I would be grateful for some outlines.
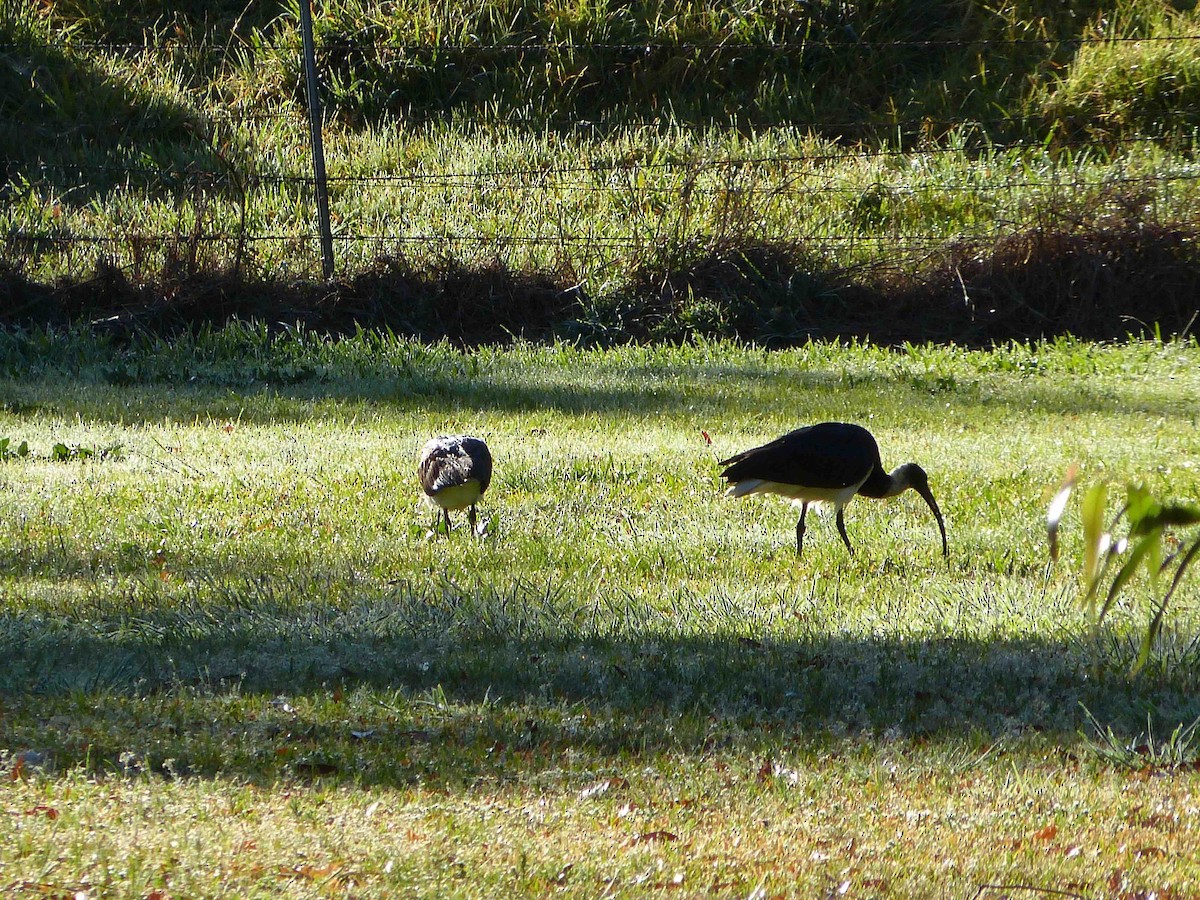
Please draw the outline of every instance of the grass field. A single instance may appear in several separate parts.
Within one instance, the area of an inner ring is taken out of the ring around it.
[[[1098,629],[1079,603],[1080,516],[1067,512],[1060,565],[1048,566],[1045,509],[1073,463],[1086,484],[1140,482],[1164,500],[1200,497],[1200,347],[1196,340],[1200,16],[1191,0],[758,2],[457,2],[338,0],[318,4],[316,24],[338,278],[317,280],[308,127],[299,73],[298,3],[48,0],[0,8],[0,894],[54,900],[311,897],[1065,897],[1200,898],[1200,592],[1193,569],[1144,668],[1131,674],[1153,606],[1141,581]],[[878,436],[886,466],[919,461],[948,520],[949,558],[919,497],[851,503],[849,555],[829,518],[810,516],[803,560],[794,554],[795,509],[772,499],[725,500],[717,460],[807,422],[860,421]],[[487,535],[435,535],[415,480],[416,451],[430,435],[465,430],[488,439],[497,473],[481,509]]]
[[[1200,351],[1194,341],[1103,346],[1069,341],[975,352],[934,345],[891,350],[818,344],[776,352],[725,344],[582,351],[565,345],[465,352],[367,334],[340,342],[243,326],[170,343],[147,338],[124,348],[81,333],[4,332],[0,339],[0,610],[1,886],[16,897],[451,896],[1037,896],[1037,888],[1088,897],[1200,896],[1196,750],[1176,729],[1200,718],[1196,581],[1187,583],[1148,669],[1130,677],[1148,604],[1123,605],[1095,637],[1076,601],[1077,518],[1066,519],[1067,564],[1047,569],[1044,509],[1070,463],[1090,478],[1142,481],[1161,496],[1195,500],[1200,486]],[[846,511],[852,558],[827,518],[811,519],[803,560],[794,556],[795,510],[775,500],[723,500],[715,460],[800,424],[821,419],[858,420],[876,432],[887,465],[919,460],[947,517],[951,558],[942,561],[935,524],[913,494],[885,503],[858,499]],[[482,509],[489,535],[429,536],[433,513],[417,496],[414,454],[428,435],[465,429],[487,437],[498,467]]]
[[[0,22],[0,324],[61,323],[147,311],[152,330],[173,312],[190,324],[254,317],[275,321],[293,307],[320,330],[379,325],[426,338],[497,342],[512,334],[538,339],[679,340],[691,334],[780,345],[818,337],[975,343],[1072,335],[1111,340],[1135,326],[1128,313],[1169,334],[1186,333],[1200,281],[1196,231],[1200,67],[1196,2],[1150,0],[978,3],[920,0],[740,4],[690,0],[558,3],[329,0],[315,16],[337,282],[319,281],[309,128],[299,73],[298,3],[56,0],[4,9]]]

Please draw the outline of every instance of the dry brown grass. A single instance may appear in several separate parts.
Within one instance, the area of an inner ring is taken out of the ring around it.
[[[2,884],[11,896],[93,897],[452,896],[986,897],[994,900],[1047,895],[1133,899],[1200,897],[1200,868],[1193,850],[1200,840],[1200,811],[1194,801],[1200,774],[1163,776],[1085,769],[1052,753],[1041,763],[1009,761],[1002,753],[956,772],[929,750],[898,744],[866,755],[849,745],[812,759],[742,759],[717,753],[632,761],[624,773],[588,778],[567,760],[545,760],[508,783],[480,784],[464,791],[358,789],[350,785],[261,788],[226,782],[32,777],[0,787],[7,822]]]

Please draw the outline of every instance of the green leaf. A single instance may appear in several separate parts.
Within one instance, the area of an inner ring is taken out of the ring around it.
[[[1159,534],[1146,537],[1134,544],[1133,548],[1114,578],[1104,602],[1097,616],[1097,624],[1103,620],[1119,593],[1134,575],[1144,559],[1155,556],[1154,552],[1160,545],[1160,539]],[[1151,564],[1158,568],[1151,559]]]
[[[1198,537],[1184,554],[1182,559],[1177,568],[1170,587],[1164,596],[1163,601],[1164,605],[1169,601],[1178,587],[1186,571],[1197,555],[1200,554],[1200,537]]]
[[[1117,556],[1125,551],[1124,540],[1114,542],[1106,531],[1101,536],[1101,544],[1097,551],[1103,554],[1102,561],[1093,577],[1086,584],[1086,590],[1082,603],[1090,615],[1095,615],[1095,606],[1094,601],[1107,574]],[[1093,624],[1093,631],[1098,630],[1100,623],[1099,616]]]
[[[1125,511],[1132,530],[1136,530],[1140,522],[1152,515],[1161,509],[1161,505],[1143,486],[1130,484],[1127,488],[1127,502]]]
[[[1083,496],[1081,504],[1081,516],[1084,544],[1084,558],[1083,577],[1090,596],[1094,593],[1101,553],[1105,550],[1103,545],[1106,538],[1103,519],[1107,494],[1107,485],[1102,482],[1088,489]]]
[[[1136,675],[1143,669],[1148,661],[1155,642],[1160,632],[1167,605],[1165,598],[1157,609],[1142,639],[1138,656],[1131,668],[1131,674]]]
[[[1155,504],[1155,508],[1135,522],[1131,516],[1131,534],[1139,534],[1170,527],[1185,527],[1200,524],[1200,506],[1185,504],[1174,504],[1166,506]]]
[[[1200,537],[1188,548],[1175,572],[1171,585],[1161,600],[1144,636],[1138,658],[1131,669],[1132,674],[1137,674],[1145,666],[1161,628],[1168,605],[1189,566],[1200,552]]]
[[[0,461],[5,461],[10,459],[28,457],[29,450],[27,441],[23,441],[13,449],[10,437],[0,438]]]

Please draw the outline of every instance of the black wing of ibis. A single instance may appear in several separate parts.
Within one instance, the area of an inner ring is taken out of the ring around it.
[[[860,426],[846,423],[827,422],[794,430],[764,445],[743,452],[718,463],[726,467],[721,475],[733,484],[753,479],[824,490],[834,490],[861,483],[873,469],[880,466],[878,446],[870,432]]]

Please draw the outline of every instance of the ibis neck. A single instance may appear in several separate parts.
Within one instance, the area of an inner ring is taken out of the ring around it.
[[[901,466],[893,470],[887,477],[889,483],[887,489],[883,495],[883,498],[888,498],[896,496],[913,486],[912,485],[905,466]]]
[[[858,494],[875,499],[884,499],[894,497],[912,486],[904,466],[900,466],[889,473],[884,472],[882,468],[876,467],[868,478],[858,490]]]

